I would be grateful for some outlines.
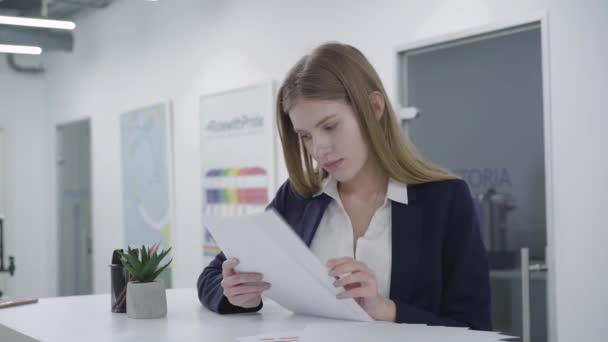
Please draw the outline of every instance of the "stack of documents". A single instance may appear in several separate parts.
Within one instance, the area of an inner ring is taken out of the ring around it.
[[[445,342],[490,342],[507,340],[515,337],[500,334],[495,332],[477,331],[461,328],[407,324],[400,324],[384,322],[362,323],[342,322],[338,323],[316,324],[309,325],[302,331],[289,331],[237,338],[239,342],[265,341],[272,342],[322,342],[347,341],[351,342],[386,341]]]
[[[239,272],[257,272],[262,273],[265,281],[272,284],[271,288],[263,294],[295,313],[345,320],[369,322],[374,320],[352,299],[337,299],[336,295],[343,290],[335,287],[327,269],[276,212],[272,210],[255,215],[234,217],[207,217],[204,224],[227,257],[239,258],[239,264],[235,270]]]

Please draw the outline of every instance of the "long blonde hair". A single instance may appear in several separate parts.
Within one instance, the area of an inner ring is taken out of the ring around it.
[[[407,137],[403,134],[380,78],[365,56],[357,49],[349,45],[337,43],[325,43],[300,59],[287,75],[278,92],[276,107],[276,120],[291,184],[300,196],[310,197],[319,191],[323,179],[328,175],[322,168],[314,165],[311,155],[306,151],[301,140],[294,130],[288,112],[299,98],[318,100],[341,100],[350,105],[355,113],[364,138],[369,146],[371,157],[375,158],[381,170],[389,177],[406,184],[416,184],[458,178],[447,170],[423,160]],[[381,119],[376,118],[369,95],[373,92],[379,92],[382,96],[385,104]]]

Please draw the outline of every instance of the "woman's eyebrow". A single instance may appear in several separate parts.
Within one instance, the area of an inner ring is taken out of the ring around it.
[[[326,122],[327,121],[338,115],[334,113],[333,113],[318,122],[315,126],[315,128],[320,126]]]
[[[332,119],[338,115],[335,113],[333,113],[328,116],[322,119],[314,126],[315,128],[320,126],[322,125],[329,120]],[[294,129],[295,132],[299,134],[306,133],[308,132],[306,130]]]

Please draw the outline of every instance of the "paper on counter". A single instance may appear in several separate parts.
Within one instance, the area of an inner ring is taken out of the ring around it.
[[[339,319],[369,322],[374,320],[352,299],[337,299],[336,295],[342,290],[333,286],[333,279],[328,275],[328,271],[301,240],[276,212],[270,210],[263,213],[249,216],[229,217],[207,217],[204,224],[227,257],[235,257],[239,259],[238,272],[258,272],[264,274],[264,281],[271,283],[271,288],[263,294],[284,307],[296,313]]]
[[[467,328],[435,326],[429,326],[422,324],[400,324],[385,322],[334,322],[310,324],[305,329],[298,331],[278,332],[240,338],[236,340],[243,342],[263,341],[268,342],[330,342],[341,341],[358,342],[381,341],[405,341],[428,342],[496,342],[515,337],[500,334],[496,332],[480,331],[471,330]]]
[[[253,336],[249,336],[237,338],[237,341],[242,342],[301,342],[301,337],[302,331],[287,331],[285,332],[279,332],[262,334]]]
[[[299,342],[322,342],[347,341],[351,342],[382,341],[405,341],[428,342],[495,342],[514,337],[500,334],[496,332],[476,331],[465,328],[436,326],[430,326],[419,324],[401,324],[385,322],[359,323],[343,322],[345,323],[312,324],[307,326],[301,334],[301,338]]]

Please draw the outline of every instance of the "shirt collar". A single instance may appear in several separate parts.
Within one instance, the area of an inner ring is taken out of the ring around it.
[[[389,179],[386,196],[386,200],[387,199],[404,204],[408,204],[408,200],[407,185],[391,178]],[[337,181],[333,177],[327,176],[322,182],[320,191],[313,195],[314,198],[324,193],[340,203],[340,200],[337,185]]]

